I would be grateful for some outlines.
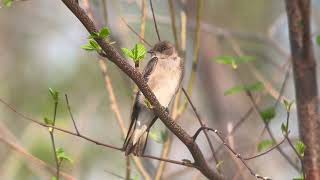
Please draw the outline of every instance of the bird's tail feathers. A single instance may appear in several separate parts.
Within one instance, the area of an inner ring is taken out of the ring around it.
[[[149,130],[148,132],[147,127],[148,126],[144,125],[140,127],[136,127],[136,125],[130,134],[125,145],[125,154],[128,155],[132,153],[137,156],[139,156],[143,155],[146,146]]]

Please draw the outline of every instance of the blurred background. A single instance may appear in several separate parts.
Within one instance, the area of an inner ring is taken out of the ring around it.
[[[15,1],[10,8],[2,6],[0,10],[0,97],[21,112],[40,121],[45,117],[53,117],[53,102],[47,89],[52,88],[60,92],[60,102],[57,115],[57,127],[74,130],[63,95],[68,94],[72,112],[81,133],[99,141],[121,147],[123,142],[122,134],[110,104],[109,94],[105,87],[104,80],[96,54],[84,51],[79,47],[87,42],[88,33],[82,25],[61,1],[39,0]],[[199,62],[197,68],[191,97],[201,116],[209,126],[227,134],[246,113],[252,107],[249,98],[243,93],[225,96],[224,92],[233,86],[240,85],[242,80],[246,83],[261,82],[265,85],[264,91],[253,94],[261,110],[274,105],[278,97],[288,69],[289,47],[287,24],[284,2],[277,0],[262,0],[258,1],[246,0],[204,0],[201,15]],[[24,120],[1,104],[0,109],[0,179],[7,180],[21,179],[32,180],[49,179],[53,176],[43,163],[55,166],[49,133],[47,129]],[[126,162],[123,153],[102,147],[65,133],[55,132],[56,147],[62,147],[73,160],[73,164],[67,163],[62,164],[62,170],[77,179],[83,180],[120,179],[125,176]],[[141,0],[104,0],[90,0],[90,6],[96,20],[103,24],[105,6],[109,26],[116,48],[126,47],[131,49],[139,40],[120,19],[122,17],[139,33],[141,22]],[[191,72],[191,67],[194,56],[197,1],[173,0],[178,37],[181,46],[182,23],[186,22],[186,31],[185,48],[180,52],[186,61],[186,71],[183,86],[187,88]],[[270,138],[264,128],[264,124],[257,113],[252,112],[227,141],[245,158],[257,153],[257,143]],[[276,149],[264,156],[248,161],[249,165],[256,173],[276,179],[292,179],[300,174]],[[128,128],[134,92],[134,83],[112,63],[108,62],[108,71],[122,116]],[[256,179],[223,147],[216,156],[222,161],[221,168],[223,174],[229,179]],[[174,42],[171,25],[168,1],[153,0],[161,38]],[[205,179],[197,170],[173,164],[166,164],[162,179]],[[228,66],[215,63],[214,58],[224,55],[236,56],[240,54],[256,57],[256,61],[239,66],[237,73]],[[192,110],[189,106],[177,121],[190,135],[200,127]],[[283,138],[280,127],[286,117],[285,107],[280,103],[276,108],[276,116],[270,124],[270,128],[278,142]],[[171,160],[193,159],[185,147],[177,138],[169,134],[173,141],[169,155]],[[145,39],[153,45],[157,41],[149,3],[146,3],[147,15]],[[319,29],[319,0],[312,0],[312,33],[316,35]],[[197,141],[213,169],[217,165],[212,161],[210,147],[202,134]],[[146,153],[161,157],[163,143],[150,139]],[[290,136],[293,142],[299,139],[295,108],[292,109],[290,124]],[[283,95],[290,100],[295,99],[291,72],[287,78]],[[157,173],[158,161],[142,159],[145,168],[152,177]],[[297,158],[286,142],[280,147],[296,165],[300,166]],[[158,120],[151,132],[156,136],[166,131],[162,122]],[[143,179],[132,162],[132,178]],[[216,149],[222,142],[212,135],[211,139]],[[316,56],[319,60],[319,48],[315,46]],[[150,57],[146,57],[143,67]],[[181,103],[185,99],[182,94]]]

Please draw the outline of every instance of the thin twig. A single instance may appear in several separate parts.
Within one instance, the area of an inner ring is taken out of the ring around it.
[[[283,139],[277,144],[272,147],[266,151],[262,153],[249,157],[245,158],[242,159],[246,160],[251,160],[257,158],[266,154],[270,152],[282,144],[285,140],[285,138]]]
[[[50,138],[52,145],[54,156],[55,161],[56,165],[56,179],[59,180],[60,178],[60,165],[57,155],[55,142],[54,135],[54,128],[48,128],[49,134],[50,134]],[[58,101],[55,101],[54,104],[53,122],[52,126],[55,127],[56,117],[57,113]]]
[[[168,3],[170,12],[171,26],[174,39],[174,42],[177,50],[180,51],[180,48],[178,38],[177,30],[176,25],[175,14],[175,10],[173,0],[168,0]]]
[[[129,156],[126,156],[126,174],[125,178],[126,180],[130,180],[131,178],[130,179],[131,173],[131,167],[130,160]]]
[[[161,161],[168,162],[173,164],[184,165],[182,166],[192,167],[196,168],[196,165],[189,160],[182,161],[178,161],[174,160],[161,158],[149,155],[144,155],[141,157],[153,159]]]
[[[84,139],[97,145],[112,149],[120,151],[123,151],[123,148],[121,148],[111,145],[103,143],[93,139],[81,134],[81,133],[78,134],[65,129],[45,124],[37,120],[27,116],[22,113],[21,113],[18,111],[12,106],[0,98],[0,102],[16,114],[22,118],[26,120],[34,123],[46,128],[51,128],[58,131],[74,136]],[[158,157],[157,157],[150,155],[144,155],[140,157],[142,157],[156,160],[168,162],[174,164],[176,164],[190,167],[199,168],[199,167],[195,165],[195,164],[188,160],[182,161],[178,161],[169,159],[165,159]]]
[[[55,174],[56,176],[56,167],[54,167],[50,165],[38,158],[29,153],[29,152],[18,144],[10,141],[6,138],[2,136],[0,136],[0,141],[4,143],[9,147],[25,158],[27,162],[25,163],[32,163],[36,165],[39,169],[48,171],[52,174]],[[67,180],[75,180],[77,179],[71,176],[72,175],[67,174],[64,172],[60,172],[60,176]]]
[[[224,139],[221,132],[218,131],[218,130],[207,127],[202,127],[198,129],[193,137],[195,140],[199,134],[202,130],[209,130],[215,133],[219,138],[227,149],[229,149],[242,163],[249,171],[251,175],[252,175],[259,179],[267,180],[271,180],[272,179],[268,177],[264,177],[260,175],[255,173],[248,165],[241,155],[238,153],[232,148],[230,146]]]
[[[234,51],[235,51],[238,56],[243,56],[244,54],[242,51],[240,47],[233,38],[232,38],[230,34],[226,34],[226,37],[229,41]],[[260,118],[262,118],[261,116],[261,112],[252,95],[250,92],[246,92],[247,96],[248,96],[252,106]],[[281,146],[278,146],[276,147],[279,152],[289,163],[291,165],[297,170],[299,170],[298,166],[296,165],[280,147]],[[278,102],[281,99],[282,95],[287,79],[287,74],[281,88],[281,92],[276,94],[275,96],[277,99]],[[263,121],[265,124],[267,131],[270,136],[272,141],[277,143],[277,142],[268,124],[269,123],[267,123]],[[269,83],[267,83],[264,81],[263,83],[270,94],[274,94],[274,92],[276,92]],[[244,81],[241,77],[239,73],[240,72],[236,70],[237,75],[239,78],[241,82],[241,84],[244,84]],[[258,80],[262,80],[260,76],[259,75],[260,79]],[[279,103],[275,103],[276,106]],[[254,74],[257,76],[257,73]]]
[[[156,19],[153,7],[152,0],[149,0],[152,13],[153,17],[154,24],[157,36],[158,37],[158,41],[161,41],[160,34],[158,28]]]
[[[68,98],[67,94],[65,94],[65,99],[67,104],[67,108],[71,119],[73,123],[73,125],[78,135],[79,134],[80,134],[75,122],[73,115],[71,111],[71,109]]]
[[[140,41],[141,40],[150,47],[151,47],[153,46],[149,43],[141,36],[126,22],[124,18],[120,17],[122,18],[120,18],[125,25],[138,37],[139,37]]]
[[[140,37],[143,38],[145,37],[145,30],[146,24],[147,12],[147,8],[146,4],[147,0],[141,0],[141,18],[140,33]],[[143,41],[142,38],[141,41]]]
[[[199,114],[192,101],[191,100],[190,96],[188,94],[184,88],[182,86],[182,90],[187,99],[187,100],[190,104],[194,112],[201,127],[205,127],[205,126]],[[218,157],[217,159],[216,155],[212,142],[211,142],[207,132],[205,129],[204,131],[203,131],[210,147],[210,149],[214,158],[217,164],[219,162]]]
[[[201,18],[203,6],[203,0],[198,0],[197,3],[197,10],[196,21],[195,38],[195,42],[193,56],[193,60],[192,69],[189,81],[187,86],[187,90],[188,94],[192,95],[193,86],[195,82],[196,76],[196,72],[199,59],[200,47],[201,23]],[[180,110],[179,111],[183,112],[187,107],[188,104],[187,99],[181,106]]]

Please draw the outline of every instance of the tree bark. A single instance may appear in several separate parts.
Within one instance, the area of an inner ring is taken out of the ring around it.
[[[296,97],[296,101],[299,125],[300,136],[306,147],[303,159],[303,168],[306,174],[306,180],[320,180],[320,121],[318,92],[316,72],[316,63],[314,55],[312,41],[310,31],[310,15],[311,11],[310,6],[310,0],[286,0],[286,9],[288,17],[289,30],[291,49],[292,60]]]

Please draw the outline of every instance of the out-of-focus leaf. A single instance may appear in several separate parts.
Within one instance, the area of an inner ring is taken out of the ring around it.
[[[317,45],[320,46],[320,35],[317,35],[316,40]]]
[[[225,91],[224,95],[230,95],[246,91],[254,92],[255,91],[259,91],[263,90],[263,86],[264,87],[262,83],[260,82],[255,82],[257,83],[246,85],[244,85],[236,86],[227,90],[228,91]]]
[[[255,60],[255,58],[251,56],[241,56],[237,57],[233,56],[220,56],[216,58],[215,57],[215,61],[220,64],[231,65],[231,66],[233,69],[237,69],[238,65],[242,63],[247,63]]]
[[[46,117],[43,118],[45,119],[43,119],[46,125],[53,125],[53,120],[50,119]]]
[[[133,55],[132,51],[126,48],[121,48],[122,52],[128,57],[132,59],[134,59],[134,55]]]
[[[7,7],[11,7],[13,2],[13,0],[3,0],[3,4]]]
[[[49,88],[49,92],[55,102],[58,102],[59,96],[59,92],[51,88]]]
[[[100,37],[103,39],[107,38],[111,33],[110,29],[106,27],[105,27],[101,29],[99,34],[99,38]]]
[[[288,127],[283,123],[282,122],[281,129],[283,134],[287,134],[288,132]]]
[[[260,142],[257,147],[258,151],[260,152],[265,150],[268,149],[274,145],[274,142],[270,140],[264,140]]]
[[[305,148],[305,146],[303,142],[301,141],[297,141],[295,145],[295,148],[299,155],[302,157],[304,156]]]
[[[294,103],[294,101],[290,101],[290,102],[284,99],[283,102],[288,113],[289,111],[290,113],[291,108]]]
[[[73,162],[71,158],[65,154],[65,152],[63,148],[57,148],[56,151],[56,155],[59,161],[60,162],[64,160],[65,160],[71,163]]]
[[[265,123],[269,123],[276,115],[276,112],[274,107],[269,107],[271,108],[268,108],[260,112],[261,117]]]

